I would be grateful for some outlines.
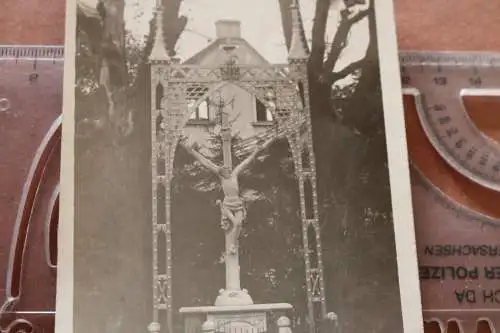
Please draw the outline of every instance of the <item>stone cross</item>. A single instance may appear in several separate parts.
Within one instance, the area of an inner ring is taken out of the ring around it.
[[[225,291],[220,291],[226,293],[231,292],[239,294],[241,291],[239,256],[238,249],[236,249],[236,253],[232,253],[230,248],[231,244],[231,239],[228,233],[226,233],[225,240],[225,258],[226,280]],[[214,103],[214,105],[218,110],[221,120],[221,135],[222,141],[223,163],[228,170],[232,170],[231,137],[231,125],[229,119],[229,113],[224,110],[231,102],[225,101],[223,96],[219,94],[218,98]],[[222,215],[220,219],[224,218]]]

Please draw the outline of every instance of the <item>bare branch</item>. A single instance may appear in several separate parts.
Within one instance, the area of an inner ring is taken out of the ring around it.
[[[95,54],[101,53],[100,52],[101,45],[100,44],[103,32],[102,23],[102,18],[98,12],[95,7],[91,7],[84,3],[79,1],[77,4],[77,19],[78,23],[77,27],[88,36],[88,41],[90,45],[91,51]]]
[[[310,60],[313,68],[322,68],[323,61],[325,53],[326,46],[325,45],[325,38],[328,16],[331,0],[317,0],[316,5],[313,27],[312,28],[312,43]]]
[[[329,84],[332,84],[339,80],[340,80],[352,74],[357,70],[361,68],[364,62],[365,58],[364,56],[363,58],[348,65],[341,70],[337,72],[333,72],[327,73],[323,76],[322,81]]]
[[[365,9],[360,11],[356,14],[350,18],[349,19],[351,26],[356,23],[358,22],[368,15],[370,11],[371,6],[370,8]]]
[[[107,42],[111,42],[117,50],[119,50],[125,56],[125,30],[123,24],[123,20],[125,8],[125,2],[122,0],[100,0],[98,3],[98,11],[101,6],[104,14],[103,19],[103,40]]]
[[[184,15],[179,16],[181,3],[181,0],[162,0],[162,4],[165,10],[163,11],[164,27],[164,34],[168,51],[171,56],[175,55],[175,48],[178,40],[181,34],[184,30],[187,24],[187,17],[183,16]]]
[[[352,26],[360,21],[364,18],[368,16],[370,9],[363,10],[351,17],[349,17],[350,11],[346,9],[341,12],[341,20],[337,31],[332,42],[330,52],[326,61],[324,65],[324,72],[329,73],[333,71],[338,60],[343,50],[347,44],[347,38]]]

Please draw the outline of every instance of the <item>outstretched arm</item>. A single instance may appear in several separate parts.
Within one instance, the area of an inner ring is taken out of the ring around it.
[[[257,145],[256,149],[244,160],[236,167],[235,167],[234,171],[233,171],[235,175],[238,175],[251,164],[258,154],[260,152],[268,147],[274,140],[274,138],[272,138],[268,140],[262,145]]]
[[[204,156],[200,153],[195,150],[190,146],[186,143],[186,140],[180,140],[180,145],[185,148],[188,153],[189,153],[198,161],[204,166],[211,171],[215,173],[219,172],[218,171],[218,167]]]

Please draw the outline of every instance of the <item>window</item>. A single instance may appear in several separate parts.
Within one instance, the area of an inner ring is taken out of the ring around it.
[[[161,109],[161,103],[164,96],[164,89],[162,84],[160,83],[158,83],[156,87],[155,98],[156,96],[155,103],[155,107],[157,110]]]
[[[270,108],[266,106],[264,102],[258,99],[256,99],[256,118],[257,122],[268,122],[273,121],[273,117]],[[265,98],[266,104],[269,103],[274,104],[276,107],[276,95],[273,88],[269,88]]]
[[[301,81],[299,81],[297,85],[297,89],[301,100],[302,106],[303,109],[305,106],[305,100],[304,89],[303,82]]]
[[[209,97],[205,98],[191,114],[189,119],[192,120],[209,120],[209,113],[210,109],[209,106],[210,102]],[[190,108],[191,107],[196,103],[196,101],[192,100],[189,104]]]
[[[272,121],[272,115],[271,111],[267,108],[266,107],[263,102],[258,99],[256,99],[256,117],[257,122],[263,122]]]
[[[188,87],[186,92],[188,96],[188,106],[191,110],[191,113],[188,120],[201,121],[208,121],[210,117],[210,100],[207,94],[209,90],[208,87],[201,85],[194,85],[189,87]],[[197,107],[193,110],[193,106],[199,103]],[[200,103],[200,98],[202,100]]]

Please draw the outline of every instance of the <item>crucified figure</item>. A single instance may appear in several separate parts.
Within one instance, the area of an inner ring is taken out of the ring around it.
[[[223,201],[217,201],[221,208],[222,218],[222,226],[230,237],[231,246],[228,250],[230,254],[236,254],[238,241],[243,222],[246,216],[246,211],[243,200],[240,196],[238,177],[242,171],[246,169],[255,159],[259,152],[267,148],[275,139],[273,138],[266,141],[262,144],[259,143],[252,153],[236,167],[232,171],[230,166],[218,166],[187,144],[187,138],[184,138],[180,143],[190,154],[206,168],[219,176],[224,195]]]

